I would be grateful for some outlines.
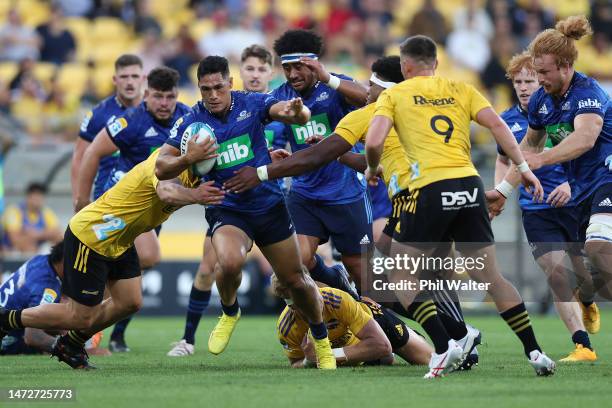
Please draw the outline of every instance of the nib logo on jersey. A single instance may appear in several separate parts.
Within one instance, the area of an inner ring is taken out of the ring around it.
[[[546,146],[549,147],[553,147],[560,143],[563,140],[570,134],[574,131],[574,129],[571,123],[558,123],[560,124],[547,125],[545,128],[548,138],[552,144],[552,146]]]
[[[250,160],[254,157],[254,154],[251,147],[251,141],[248,134],[245,134],[231,139],[219,144],[218,151],[219,156],[217,157],[216,168],[219,169],[226,169],[241,164]]]
[[[293,136],[297,144],[305,144],[307,138],[316,135],[326,137],[331,134],[331,128],[327,114],[323,113],[311,117],[311,120],[304,125],[291,125]]]

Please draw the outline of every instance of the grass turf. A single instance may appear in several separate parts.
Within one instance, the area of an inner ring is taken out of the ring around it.
[[[596,363],[559,364],[556,375],[547,378],[537,377],[523,355],[520,344],[501,319],[494,316],[468,317],[469,321],[483,332],[483,344],[479,348],[481,364],[470,372],[452,374],[442,379],[426,381],[421,378],[426,371],[425,367],[411,367],[402,363],[393,367],[343,368],[333,372],[290,369],[274,333],[275,318],[269,317],[242,317],[228,348],[221,356],[213,356],[206,351],[207,336],[216,319],[206,318],[202,320],[196,346],[196,354],[188,358],[171,358],[165,356],[170,344],[182,334],[183,318],[135,318],[127,329],[127,342],[132,349],[130,353],[108,357],[91,357],[99,369],[94,371],[76,371],[45,356],[0,357],[0,388],[39,387],[72,388],[76,390],[77,402],[63,403],[68,407],[80,406],[112,408],[149,406],[180,407],[198,406],[227,407],[281,407],[286,408],[332,406],[389,407],[401,406],[500,407],[535,406],[574,407],[578,405],[595,407],[608,405],[612,370],[612,334],[609,329],[612,313],[606,312],[602,318],[602,332],[591,337],[600,359]],[[541,346],[556,360],[565,356],[571,349],[570,338],[561,321],[552,316],[532,318]],[[14,406],[3,401],[1,406]],[[15,406],[28,406],[21,402]]]

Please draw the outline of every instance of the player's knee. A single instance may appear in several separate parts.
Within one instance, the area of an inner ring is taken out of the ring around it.
[[[158,263],[159,263],[161,259],[161,255],[159,250],[155,250],[151,249],[152,250],[139,252],[139,265],[142,270],[147,269],[154,267]]]
[[[244,257],[238,254],[227,254],[219,258],[219,263],[222,273],[228,275],[237,275],[241,273],[244,262]]]

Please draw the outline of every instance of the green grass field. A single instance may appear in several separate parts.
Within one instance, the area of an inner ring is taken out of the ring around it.
[[[558,366],[556,376],[545,378],[537,377],[523,355],[518,341],[500,319],[495,317],[475,317],[467,319],[483,331],[483,345],[479,347],[482,363],[470,372],[452,374],[442,379],[427,382],[421,378],[426,371],[424,367],[411,367],[403,363],[390,367],[345,368],[332,372],[290,369],[275,336],[274,328],[275,320],[271,317],[246,317],[241,320],[227,349],[220,357],[209,354],[206,349],[207,336],[215,320],[207,317],[201,322],[195,355],[189,358],[170,358],[165,356],[170,344],[182,334],[183,318],[135,318],[127,332],[127,341],[133,351],[127,354],[91,358],[100,369],[93,371],[76,371],[45,356],[0,357],[0,387],[69,387],[76,390],[77,403],[63,403],[68,407],[80,406],[112,408],[125,407],[264,407],[282,407],[286,408],[331,406],[388,407],[402,406],[497,407],[588,407],[609,406],[609,395],[612,376],[612,334],[609,329],[612,313],[604,313],[601,333],[591,337],[599,356],[599,362]],[[556,317],[534,317],[533,321],[542,346],[555,360],[564,357],[571,348],[566,330]],[[27,406],[21,403],[0,402],[0,406]]]

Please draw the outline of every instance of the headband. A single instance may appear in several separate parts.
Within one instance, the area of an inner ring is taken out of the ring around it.
[[[315,60],[319,59],[317,55],[313,53],[293,53],[289,54],[285,54],[281,55],[280,60],[281,58],[281,64],[300,62],[301,57],[302,58],[310,58]]]
[[[372,73],[370,79],[371,82],[382,87],[386,89],[390,88],[396,84],[395,82],[391,82],[383,81],[377,77],[375,73]]]

